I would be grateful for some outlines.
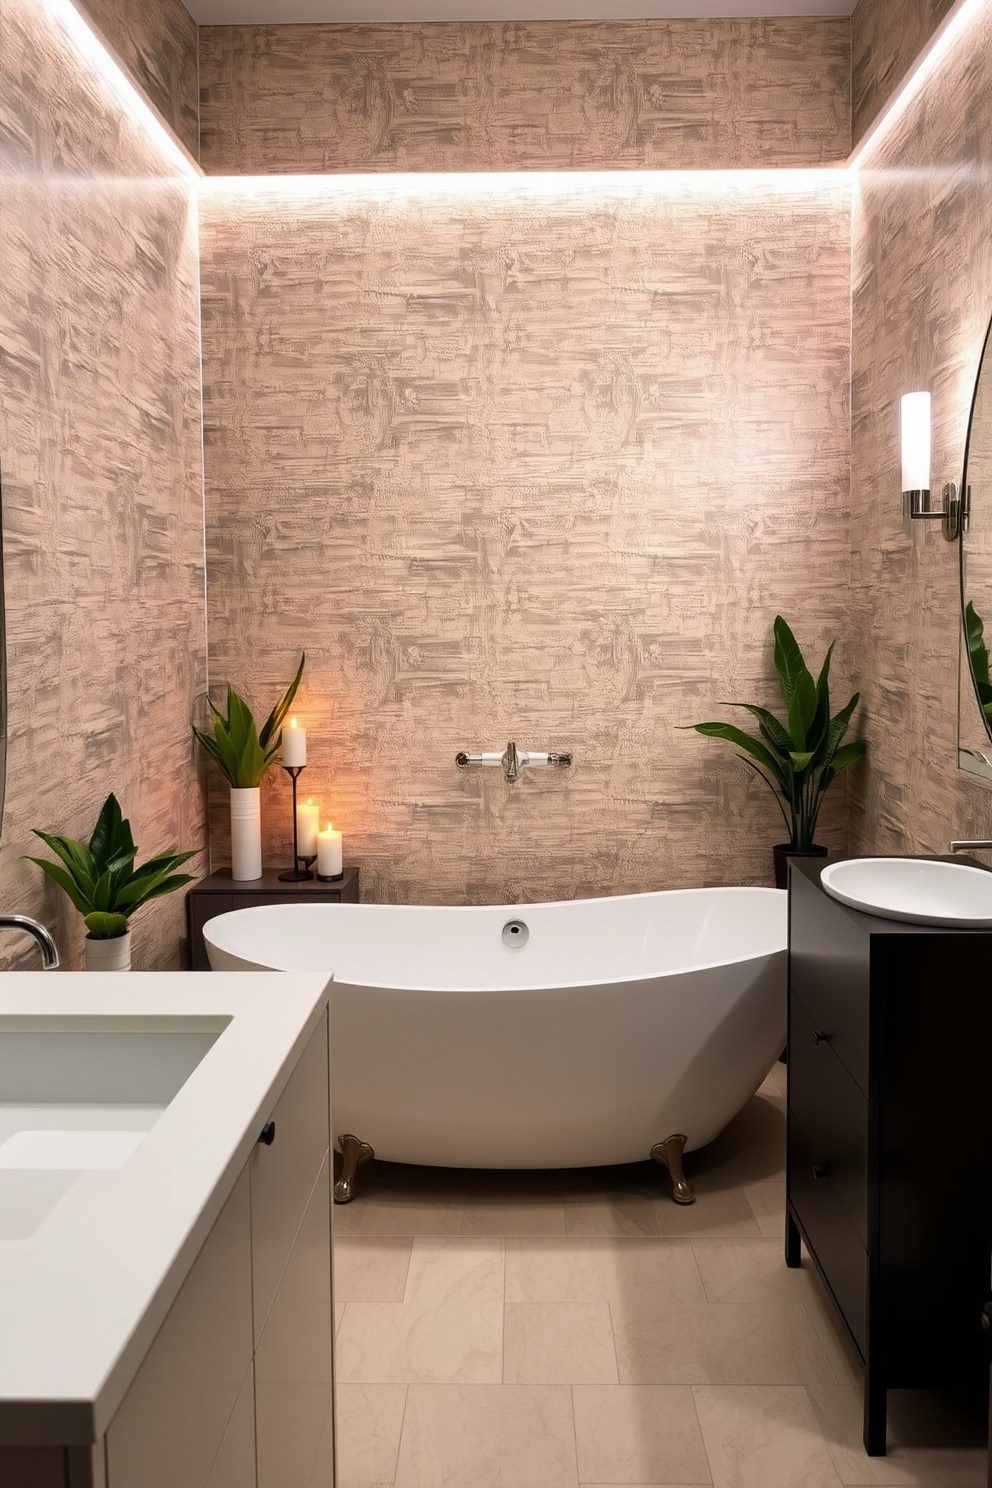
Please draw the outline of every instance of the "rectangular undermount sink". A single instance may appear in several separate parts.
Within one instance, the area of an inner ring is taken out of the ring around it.
[[[82,1173],[121,1168],[132,1155],[228,1024],[229,1018],[116,1017],[0,1018],[0,1239],[22,1239],[33,1233]]]

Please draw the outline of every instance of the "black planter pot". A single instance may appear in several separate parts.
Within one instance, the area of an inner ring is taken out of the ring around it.
[[[800,851],[792,848],[789,844],[774,845],[772,850],[773,855],[775,878],[775,886],[780,889],[786,889],[788,885],[788,862],[790,858],[797,858],[826,857],[828,852],[826,847],[814,844],[810,849]]]

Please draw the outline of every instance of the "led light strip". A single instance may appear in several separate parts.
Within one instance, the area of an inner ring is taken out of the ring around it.
[[[84,59],[108,86],[132,120],[147,132],[170,161],[192,180],[199,180],[203,173],[166,127],[84,16],[70,0],[45,0],[49,13],[67,35]]]
[[[795,169],[653,170],[466,172],[375,172],[366,174],[230,175],[205,175],[200,182],[200,192],[288,197],[357,195],[361,197],[511,195],[520,197],[577,196],[585,194],[656,195],[765,190],[790,194],[828,187],[846,191],[852,176],[846,165]]]
[[[330,174],[206,176],[170,132],[72,0],[47,0],[47,7],[94,70],[108,83],[133,119],[147,130],[170,160],[201,189],[229,193],[292,197],[349,194],[368,196],[472,195],[557,196],[601,192],[630,195],[765,190],[787,193],[828,187],[847,188],[856,172],[895,125],[953,47],[989,5],[992,0],[959,0],[929,41],[915,67],[846,163],[818,167],[773,169],[549,171],[480,172],[386,172]]]
[[[959,4],[949,12],[920,55],[915,66],[887,107],[873,124],[864,138],[853,152],[848,163],[854,172],[863,166],[868,155],[876,149],[903,115],[953,47],[990,4],[990,0],[960,0]]]

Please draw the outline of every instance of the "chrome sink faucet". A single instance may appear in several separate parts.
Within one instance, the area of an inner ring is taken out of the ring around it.
[[[17,929],[29,934],[36,940],[41,952],[43,969],[48,970],[58,969],[60,962],[59,954],[54,939],[46,927],[30,917],[17,914],[0,914],[0,929]]]

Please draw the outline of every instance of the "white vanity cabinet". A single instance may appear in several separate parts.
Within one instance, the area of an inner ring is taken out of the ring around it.
[[[247,1161],[102,1438],[92,1447],[0,1446],[0,1488],[322,1488],[333,1488],[332,1341],[330,1143],[328,1019],[326,1007]]]

